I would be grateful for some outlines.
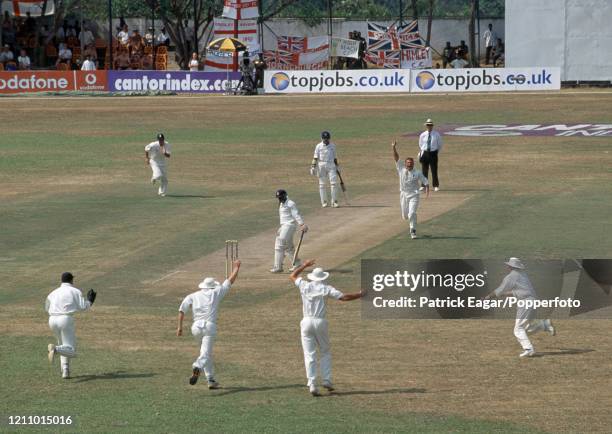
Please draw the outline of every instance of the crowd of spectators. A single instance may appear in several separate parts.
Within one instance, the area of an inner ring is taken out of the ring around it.
[[[81,70],[110,69],[110,53],[107,40],[97,37],[93,26],[86,25],[82,28],[76,20],[66,19],[56,30],[50,31],[48,25],[44,24],[37,26],[36,20],[27,13],[26,17],[13,17],[6,11],[2,17],[2,38],[3,44],[0,48],[0,70],[27,70],[33,68],[53,68],[61,70],[83,69]],[[113,69],[167,69],[167,48],[170,43],[170,37],[164,28],[156,32],[150,27],[143,38],[138,29],[130,31],[124,20],[118,29],[112,44],[113,58]]]
[[[445,46],[442,51],[442,68],[450,67],[455,69],[465,68],[470,66],[469,57],[469,48],[463,39],[458,46],[452,46],[450,41],[447,41]],[[487,29],[483,35],[485,47],[485,65],[493,63],[493,67],[497,67],[499,63],[504,62],[505,50],[505,46],[501,38],[499,38],[493,29],[493,25],[489,24]]]

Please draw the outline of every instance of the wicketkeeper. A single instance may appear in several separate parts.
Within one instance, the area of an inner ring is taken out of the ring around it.
[[[182,302],[179,308],[177,336],[182,336],[184,315],[192,308],[193,315],[193,322],[191,328],[192,335],[201,341],[200,353],[192,366],[192,375],[189,380],[189,384],[195,385],[203,369],[206,376],[209,389],[216,389],[220,387],[214,376],[214,369],[212,352],[217,333],[217,321],[219,305],[221,301],[229,291],[236,279],[240,268],[241,262],[237,260],[233,262],[231,275],[221,284],[212,277],[205,278],[199,285],[200,290],[188,295]]]
[[[70,359],[77,356],[76,347],[75,324],[73,315],[78,312],[89,310],[95,301],[97,294],[93,289],[89,289],[86,300],[82,295],[81,290],[73,286],[74,276],[69,272],[64,272],[61,276],[61,286],[50,293],[47,298],[45,304],[45,310],[49,315],[49,326],[53,332],[57,339],[57,345],[51,344],[47,346],[49,362],[53,363],[56,354],[60,354],[62,378],[66,379],[70,378]]]
[[[330,141],[331,135],[328,131],[323,131],[321,134],[322,141],[316,145],[313,158],[311,165],[310,174],[314,176],[318,176],[319,182],[320,199],[322,207],[328,207],[327,190],[326,184],[329,180],[331,191],[331,197],[332,207],[338,207],[338,174],[340,170],[336,152],[336,145]]]
[[[276,197],[279,201],[279,212],[280,224],[275,241],[274,260],[273,268],[269,271],[272,273],[279,273],[283,271],[283,264],[285,255],[292,259],[294,254],[294,245],[293,238],[298,226],[302,232],[307,232],[308,228],[298,211],[296,204],[288,198],[287,192],[282,189],[276,190]],[[291,271],[300,264],[300,260],[296,256],[295,261],[291,268]]]

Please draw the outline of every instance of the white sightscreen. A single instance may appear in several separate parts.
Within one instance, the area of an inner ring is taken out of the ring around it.
[[[505,20],[506,48],[506,67],[557,66],[561,67],[561,79],[586,81],[591,80],[612,80],[612,0],[507,0]]]

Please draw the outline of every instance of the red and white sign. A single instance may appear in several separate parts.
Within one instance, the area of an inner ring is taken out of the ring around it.
[[[42,16],[42,10],[45,2],[42,0],[2,0],[2,16],[6,12],[13,16],[20,17],[25,17],[28,11],[32,17],[37,17]],[[54,0],[47,0],[47,4],[45,10],[45,16],[50,15],[54,15]]]
[[[204,66],[204,71],[208,72],[221,71],[238,71],[239,59],[238,53],[224,52],[213,52],[215,51],[207,51]]]
[[[248,52],[253,53],[259,51],[258,30],[257,19],[250,19],[236,20],[216,17],[214,20],[214,38],[231,37],[236,38],[245,43],[248,47]]]
[[[0,94],[30,93],[43,92],[90,91],[108,91],[107,76],[107,71],[2,71],[0,74]]]
[[[222,16],[226,18],[237,20],[255,18],[259,17],[258,0],[224,0],[224,6]]]

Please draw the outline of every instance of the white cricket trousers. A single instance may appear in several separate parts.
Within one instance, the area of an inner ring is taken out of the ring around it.
[[[536,309],[529,309],[522,307],[518,307],[517,310],[514,330],[514,334],[520,344],[524,350],[533,350],[533,346],[527,334],[535,333],[541,331],[546,330],[546,326],[544,321],[539,319],[533,319],[536,313]]]
[[[329,181],[331,192],[331,197],[332,203],[337,202],[337,190],[338,180],[337,171],[335,163],[319,162],[318,165],[318,173],[319,183],[320,199],[322,205],[327,202],[327,190],[326,186],[328,180]]]
[[[284,224],[278,229],[275,241],[275,246],[274,267],[282,270],[284,258],[286,255],[292,259],[295,249],[293,239],[297,226],[294,224]]]
[[[401,215],[404,220],[409,220],[410,230],[416,230],[417,218],[417,211],[419,203],[420,195],[417,193],[411,193],[401,192],[400,197]]]
[[[62,368],[67,368],[69,365],[69,359],[77,356],[76,351],[76,342],[74,318],[70,315],[53,315],[49,317],[49,326],[55,335],[57,340],[56,353],[61,355],[61,364]]]
[[[152,176],[151,181],[160,181],[160,186],[158,190],[158,194],[165,194],[167,189],[168,182],[167,175],[167,169],[165,164],[160,164],[152,159],[149,160],[152,171]]]
[[[214,368],[212,355],[213,347],[217,332],[216,324],[205,320],[198,320],[193,323],[191,328],[192,334],[195,337],[199,340],[201,337],[201,345],[199,357],[194,362],[192,366],[203,370],[208,380],[214,378]]]
[[[330,343],[328,335],[328,323],[326,319],[318,318],[303,318],[300,324],[301,330],[301,338],[304,355],[304,359],[308,386],[316,383],[317,374],[316,353],[318,347],[319,355],[319,366],[321,376],[324,382],[331,382],[331,360]]]

